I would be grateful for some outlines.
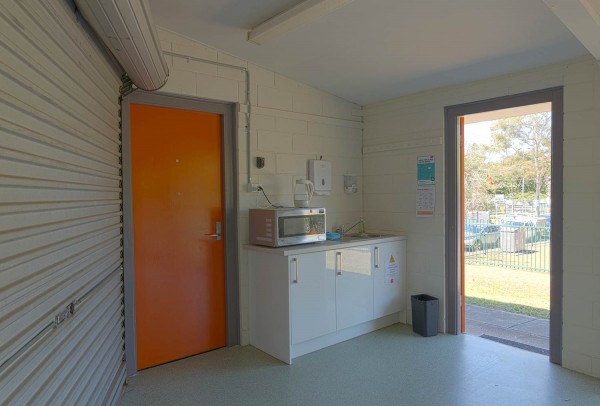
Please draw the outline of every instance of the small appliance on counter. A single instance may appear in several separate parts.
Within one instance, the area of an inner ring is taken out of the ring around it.
[[[310,201],[314,193],[315,188],[313,183],[309,180],[302,179],[298,179],[295,186],[294,191],[294,203],[295,207],[302,208],[308,208],[310,205]]]
[[[249,210],[249,235],[251,244],[261,245],[273,247],[277,247],[322,241],[326,241],[326,219],[325,208],[253,208]]]

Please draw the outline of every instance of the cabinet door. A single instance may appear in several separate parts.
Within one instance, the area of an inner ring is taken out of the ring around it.
[[[335,297],[335,274],[326,268],[325,264],[326,252],[318,252],[289,257],[290,293],[291,333],[292,344],[298,343],[333,332],[336,328]]]
[[[367,245],[332,251],[328,251],[327,267],[335,271],[337,329],[339,330],[365,322],[373,319],[373,283],[371,269],[371,247]]]
[[[406,241],[399,241],[373,245],[374,311],[374,318],[382,317],[405,309],[404,290],[406,287],[405,278],[406,256]]]

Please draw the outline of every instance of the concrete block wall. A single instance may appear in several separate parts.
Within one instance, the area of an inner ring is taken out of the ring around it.
[[[337,225],[357,221],[363,212],[362,180],[362,126],[361,107],[340,98],[311,87],[167,30],[159,29],[159,35],[163,49],[172,52],[248,68],[250,75],[251,127],[250,149],[252,182],[261,184],[271,201],[293,207],[293,187],[296,179],[307,177],[307,160],[321,158],[332,162],[332,193],[328,196],[315,196],[311,202],[311,206],[321,206],[327,209],[327,230],[335,229]],[[242,344],[248,343],[248,332],[247,257],[242,245],[248,242],[248,209],[254,207],[266,207],[268,203],[261,193],[247,193],[247,161],[246,114],[247,110],[245,78],[241,71],[177,57],[167,56],[170,73],[169,79],[160,92],[240,103],[238,138],[239,197],[240,291],[242,334]],[[349,195],[343,192],[343,174],[354,174],[358,176],[358,193]],[[257,168],[254,160],[257,156],[265,157],[266,161],[264,168]]]
[[[365,196],[365,218],[367,223],[391,231],[403,231],[408,235],[407,260],[409,295],[424,292],[439,296],[442,316],[445,312],[444,229],[444,146],[435,142],[444,136],[444,106],[452,105],[557,86],[564,86],[564,285],[563,366],[594,376],[600,376],[600,261],[600,212],[596,209],[600,204],[600,68],[595,60],[578,60],[476,82],[432,90],[365,107],[364,154],[363,169]],[[416,156],[435,154],[437,175],[435,216],[431,218],[415,218]],[[368,153],[369,148],[393,143],[400,145],[399,149]],[[440,328],[444,328],[445,320],[441,317]],[[415,139],[417,146],[408,146]]]

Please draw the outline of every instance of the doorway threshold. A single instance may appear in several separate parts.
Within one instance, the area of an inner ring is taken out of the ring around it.
[[[504,339],[497,337],[492,336],[485,334],[478,336],[481,338],[483,338],[500,343],[532,352],[547,356],[549,355],[549,350],[544,349],[537,347],[525,344],[515,341]]]
[[[466,304],[466,334],[477,336],[529,351],[545,355],[549,355],[549,320],[492,309],[474,305]]]

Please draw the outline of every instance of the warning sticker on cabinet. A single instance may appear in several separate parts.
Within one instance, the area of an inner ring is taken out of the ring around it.
[[[399,271],[398,273],[398,264],[392,254],[385,268],[385,281],[384,279],[385,284],[390,284],[397,283]]]

